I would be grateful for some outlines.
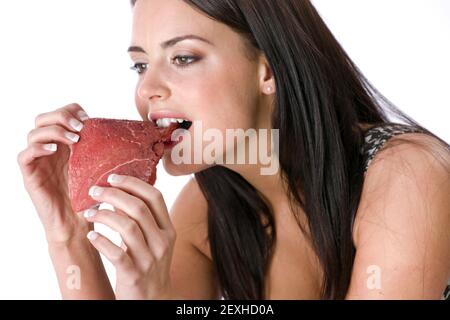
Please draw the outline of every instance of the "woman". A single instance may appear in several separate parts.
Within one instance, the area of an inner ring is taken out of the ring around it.
[[[176,164],[171,151],[166,149],[163,159],[165,169],[172,175],[195,174],[179,195],[169,214],[161,194],[157,189],[133,177],[111,177],[109,188],[95,188],[91,194],[96,200],[111,204],[117,211],[101,210],[73,214],[70,209],[66,186],[67,145],[75,142],[87,113],[76,103],[36,117],[36,128],[29,133],[29,145],[18,157],[25,185],[44,225],[51,255],[64,298],[166,299],[170,298],[219,299],[441,299],[450,275],[450,146],[397,109],[371,86],[343,50],[309,1],[219,0],[213,1],[133,0],[133,29],[130,56],[139,75],[135,97],[138,111],[143,119],[164,123],[163,118],[179,118],[201,122],[204,129],[217,129],[222,133],[229,128],[279,129],[279,147],[279,172],[269,175],[260,174],[261,164],[206,163]],[[106,224],[121,234],[124,244],[120,248],[100,234],[92,231],[94,222]],[[116,266],[117,280],[114,294],[97,252],[101,253]],[[81,286],[68,285],[69,266],[78,266]],[[386,111],[395,113],[405,124],[390,123]],[[215,160],[235,150],[223,147],[215,156]],[[57,147],[47,146],[52,142],[58,142]]]

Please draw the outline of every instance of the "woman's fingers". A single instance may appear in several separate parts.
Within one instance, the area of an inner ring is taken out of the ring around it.
[[[137,222],[141,229],[147,244],[151,244],[150,237],[153,242],[158,241],[160,231],[150,211],[145,202],[129,194],[122,190],[115,188],[93,186],[89,191],[89,195],[94,199],[101,202],[105,202],[120,210]]]
[[[97,223],[101,223],[109,227],[120,234],[121,237],[127,248],[127,252],[135,263],[136,265],[141,261],[144,267],[150,263],[153,259],[141,230],[136,221],[127,216],[119,214],[113,211],[105,209],[101,210],[89,209],[84,214],[85,218],[90,222]]]
[[[78,119],[81,121],[83,121],[89,118],[89,117],[86,112],[79,104],[75,103],[71,103],[59,109],[65,109],[67,110]]]
[[[127,248],[128,249],[126,245],[122,239],[121,241],[120,248],[126,252],[127,252]]]
[[[36,128],[30,131],[28,135],[28,144],[39,143],[48,143],[57,141],[66,144],[73,144],[79,141],[79,135],[75,133],[66,130],[62,127],[58,125],[48,125],[50,126]]]
[[[35,120],[36,128],[30,131],[27,138],[28,142],[28,147],[17,155],[17,161],[23,171],[27,165],[37,158],[44,156],[53,154],[58,149],[58,145],[53,142],[60,142],[66,144],[72,144],[78,142],[79,138],[78,134],[70,131],[80,131],[82,127],[82,122],[88,118],[86,112],[77,104],[71,104],[52,112],[44,113],[37,116]]]
[[[118,275],[120,274],[122,278],[129,277],[130,280],[138,277],[136,268],[130,256],[123,250],[107,238],[99,233],[94,231],[90,231],[87,236],[92,245],[110,261],[118,271]]]
[[[40,114],[35,118],[35,124],[36,128],[43,127],[55,124],[59,124],[69,130],[77,132],[81,131],[83,126],[82,121],[86,120],[88,117],[85,111],[77,104],[71,104],[61,108],[54,111]]]
[[[53,154],[57,149],[57,144],[52,143],[48,144],[33,143],[26,148],[18,154],[17,161],[19,165],[22,170],[37,158]]]
[[[129,193],[143,200],[150,209],[153,216],[159,227],[164,230],[168,230],[172,231],[173,227],[164,199],[160,191],[151,185],[135,177],[122,175],[113,174],[108,177],[108,183]]]

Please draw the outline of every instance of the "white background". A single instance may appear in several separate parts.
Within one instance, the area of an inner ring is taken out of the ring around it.
[[[131,61],[126,53],[131,37],[131,10],[128,0],[38,0],[0,1],[0,104],[3,119],[0,127],[2,180],[0,186],[0,213],[2,217],[0,225],[0,299],[60,299],[60,294],[48,254],[44,234],[34,209],[22,185],[22,180],[16,160],[17,154],[26,147],[26,135],[33,128],[35,115],[75,102],[81,104],[92,117],[140,119],[134,105],[134,90],[137,77],[129,68]],[[449,118],[450,30],[450,1],[444,0],[314,0],[318,10],[342,45],[372,83],[402,110],[448,142],[450,138]],[[163,193],[169,208],[188,177],[169,177],[159,165],[157,186]],[[111,265],[107,262],[107,270],[114,284],[115,278]]]

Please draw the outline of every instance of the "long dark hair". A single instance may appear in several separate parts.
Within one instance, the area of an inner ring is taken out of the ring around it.
[[[322,268],[323,276],[321,299],[343,299],[348,289],[355,255],[355,248],[352,236],[354,218],[360,201],[364,177],[363,156],[360,151],[364,141],[364,131],[358,124],[376,125],[390,122],[389,113],[396,116],[406,124],[413,125],[437,139],[450,150],[449,145],[397,108],[370,83],[352,61],[330,31],[310,1],[306,0],[183,0],[195,9],[241,34],[250,52],[263,52],[275,77],[276,91],[274,111],[272,115],[272,127],[279,130],[279,159],[282,178],[287,188],[291,208],[298,221],[298,208],[302,208],[308,219],[309,238]],[[194,175],[208,203],[208,239],[222,294],[225,299],[265,299],[265,277],[273,251],[276,235],[271,205],[258,191],[239,174],[221,166],[214,166]],[[299,231],[306,231],[299,222]]]

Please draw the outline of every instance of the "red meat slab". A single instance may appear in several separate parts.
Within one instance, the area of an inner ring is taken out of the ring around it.
[[[153,122],[147,121],[124,120],[97,118],[91,118],[83,122],[84,126],[79,134],[80,138],[78,142],[70,146],[71,150],[68,167],[68,186],[72,209],[76,213],[100,204],[88,195],[89,188],[94,185],[103,186],[110,186],[106,181],[110,174],[130,175],[138,178],[152,185],[156,182],[156,166],[163,155],[164,147],[164,142],[169,142],[171,133],[178,126],[174,123],[168,128],[162,129],[157,127]]]

